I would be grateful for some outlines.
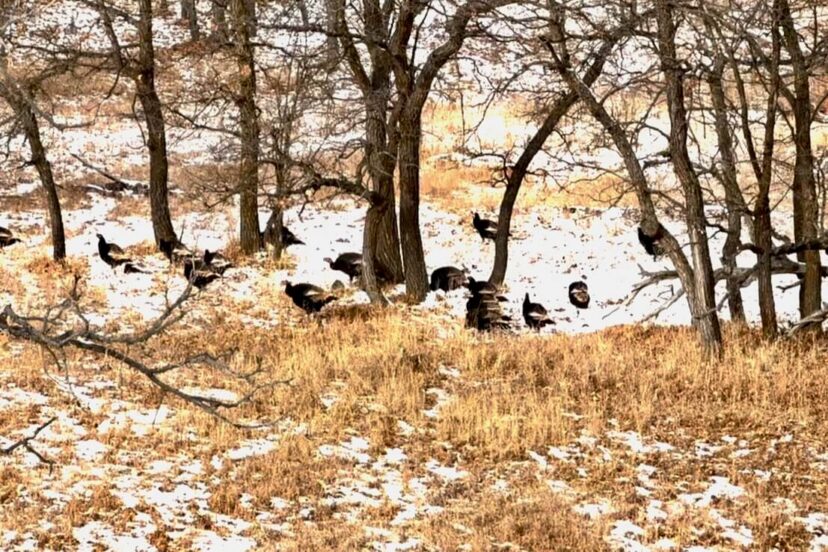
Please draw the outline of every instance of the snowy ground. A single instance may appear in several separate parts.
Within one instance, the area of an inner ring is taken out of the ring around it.
[[[181,413],[175,405],[154,405],[121,396],[116,380],[104,371],[82,381],[53,378],[24,382],[15,379],[13,367],[21,348],[8,343],[3,353],[13,370],[0,372],[0,410],[11,424],[0,435],[0,446],[6,446],[54,415],[58,420],[35,441],[40,452],[58,461],[50,472],[29,452],[0,457],[0,500],[22,510],[14,529],[0,527],[0,547],[8,550],[65,549],[162,550],[167,548],[206,550],[253,550],[299,539],[304,526],[319,524],[320,509],[331,510],[335,520],[362,529],[361,545],[380,550],[418,550],[428,546],[417,530],[425,520],[439,518],[447,509],[446,497],[483,485],[491,492],[511,496],[527,473],[546,484],[585,519],[605,523],[607,544],[622,550],[667,550],[680,548],[666,528],[687,523],[693,532],[682,540],[697,551],[750,548],[757,525],[753,509],[757,500],[768,500],[803,529],[800,545],[813,550],[828,549],[828,515],[768,489],[790,475],[773,458],[790,448],[818,474],[828,469],[826,444],[798,442],[794,433],[734,437],[723,435],[700,441],[677,432],[661,436],[645,435],[623,428],[595,435],[585,426],[575,442],[527,452],[524,460],[479,473],[447,442],[423,456],[423,442],[430,443],[442,409],[465,386],[478,385],[452,366],[441,371],[441,383],[425,390],[431,404],[416,427],[403,420],[396,421],[394,447],[377,447],[364,434],[318,445],[313,455],[331,472],[318,498],[271,496],[265,505],[240,489],[230,516],[213,508],[220,489],[251,459],[277,454],[284,440],[307,435],[309,428],[285,418],[278,425],[218,449],[181,429]],[[639,277],[637,264],[654,271],[667,265],[648,258],[637,243],[634,212],[577,208],[516,215],[508,280],[509,309],[517,321],[523,292],[547,306],[557,323],[548,332],[584,332],[639,321],[664,303],[676,283],[651,288],[629,306],[619,305]],[[322,258],[360,248],[362,209],[345,202],[329,209],[289,210],[286,223],[307,244],[289,250],[295,268],[276,270],[261,262],[231,271],[196,300],[194,311],[223,297],[251,306],[237,316],[260,326],[307,323],[291,305],[281,313],[255,306],[257,296],[281,293],[282,278],[328,286],[344,276],[329,269]],[[104,294],[101,325],[132,311],[149,320],[164,304],[163,290],[180,291],[186,283],[158,253],[140,258],[152,274],[128,275],[110,269],[96,256],[96,232],[128,249],[151,240],[151,229],[142,217],[106,218],[116,200],[95,197],[91,207],[66,213],[69,257],[88,264],[88,287]],[[458,217],[430,204],[423,209],[423,231],[429,269],[448,264],[467,267],[473,276],[486,277],[493,254],[492,243],[482,244],[470,225],[470,216]],[[41,214],[0,217],[0,225],[15,227],[27,243],[0,252],[0,270],[24,282],[31,255],[48,255]],[[191,247],[216,249],[225,246],[236,225],[230,214],[196,214],[175,222]],[[424,305],[413,307],[441,324],[459,325],[466,296],[462,290],[432,294]],[[582,278],[589,282],[593,304],[578,315],[566,300],[568,282]],[[0,292],[0,302],[24,311],[39,303],[31,288]],[[689,317],[681,300],[658,317],[661,323],[686,324]],[[783,319],[795,313],[796,291],[778,293],[778,306]],[[339,396],[336,385],[318,397],[325,408],[332,408]],[[47,535],[71,523],[71,540],[55,540]],[[355,292],[342,302],[366,302],[362,292]],[[752,290],[745,295],[751,317],[755,318]],[[26,473],[22,482],[9,475],[4,486],[3,473]],[[378,523],[377,509],[391,512]]]

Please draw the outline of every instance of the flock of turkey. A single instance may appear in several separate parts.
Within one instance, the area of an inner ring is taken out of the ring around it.
[[[448,292],[465,287],[471,294],[466,304],[466,326],[482,331],[510,328],[513,320],[503,312],[501,304],[508,301],[499,287],[487,281],[479,281],[468,275],[467,270],[445,265],[433,271],[430,278],[430,290]],[[221,277],[232,265],[221,253],[208,250],[199,255],[181,243],[161,240],[159,247],[171,264],[182,265],[184,277],[196,288],[202,289]],[[317,313],[329,303],[336,300],[336,296],[313,284],[283,281],[285,292],[297,306],[309,314]],[[123,248],[106,240],[103,235],[97,233],[99,257],[113,269],[123,265],[124,273],[147,273],[146,269],[127,255]],[[555,323],[544,306],[531,300],[527,292],[522,303],[522,315],[527,326],[538,331],[544,327]],[[345,252],[334,259],[324,258],[332,269],[346,274],[351,283],[362,276],[362,254],[354,252]],[[587,282],[579,280],[569,284],[568,299],[577,310],[589,308],[590,298]],[[663,231],[660,225],[652,236],[638,227],[638,238],[647,253],[656,257],[664,253],[660,243]],[[496,221],[483,218],[475,211],[471,223],[483,241],[495,239],[498,227]],[[21,242],[9,229],[0,226],[0,249]],[[282,225],[281,240],[284,247],[305,244],[286,227]],[[381,284],[389,282],[389,276],[380,272],[377,276]],[[260,236],[263,246],[267,237],[263,231]]]

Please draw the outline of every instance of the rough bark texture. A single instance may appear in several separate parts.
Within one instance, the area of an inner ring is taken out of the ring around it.
[[[793,188],[794,218],[794,227],[795,241],[800,242],[817,238],[820,231],[811,135],[812,109],[810,96],[809,67],[800,47],[799,38],[794,25],[788,0],[779,0],[779,14],[784,46],[790,58],[794,75],[794,88],[792,101],[795,131],[794,140],[796,151]],[[799,260],[806,263],[806,273],[800,288],[800,315],[803,319],[822,308],[821,289],[821,264],[819,251],[805,251],[798,255]],[[821,331],[821,326],[816,324],[811,326],[811,331]]]
[[[153,42],[152,17],[152,0],[140,0],[139,41],[139,62],[134,75],[137,94],[143,110],[147,129],[147,143],[150,160],[150,203],[153,228],[156,244],[159,244],[161,239],[176,241],[176,235],[172,225],[168,202],[168,164],[165,123],[161,103],[156,90],[155,81],[155,60]]]
[[[341,51],[353,79],[360,91],[366,115],[364,156],[366,160],[371,190],[379,195],[379,199],[370,203],[366,216],[363,237],[364,285],[373,302],[382,304],[386,302],[376,285],[375,270],[391,276],[395,283],[402,282],[404,278],[396,211],[396,202],[393,177],[397,159],[397,136],[396,119],[389,111],[391,91],[391,59],[387,49],[379,45],[387,43],[391,12],[382,10],[378,0],[364,0],[362,14],[364,21],[368,57],[371,66],[367,68],[364,59],[357,50],[345,15],[346,7],[343,0],[325,0],[327,23],[339,41],[332,50]]]
[[[713,70],[709,76],[708,81],[712,102],[721,161],[720,178],[724,188],[728,222],[728,232],[722,253],[722,263],[731,275],[727,280],[727,297],[731,320],[745,324],[746,319],[740,285],[735,275],[737,264],[736,258],[741,244],[742,219],[748,210],[738,183],[732,135],[727,115],[727,104],[722,80],[725,61],[721,55],[715,62]]]
[[[398,158],[400,193],[400,231],[405,274],[406,291],[409,298],[417,302],[424,300],[428,292],[428,277],[425,263],[419,217],[420,166],[421,124],[419,109],[402,117],[400,123],[400,136]]]
[[[674,171],[682,187],[685,201],[685,219],[690,241],[695,287],[693,317],[701,337],[704,350],[707,356],[718,357],[722,354],[722,335],[716,307],[713,272],[705,221],[703,194],[698,177],[692,165],[687,148],[688,123],[684,95],[684,73],[677,56],[675,41],[676,30],[671,7],[667,0],[657,0],[656,5],[659,51],[662,72],[665,78],[666,96],[671,123],[669,141]]]
[[[251,26],[247,0],[231,0],[230,7],[233,19],[234,43],[239,68],[239,94],[237,100],[241,140],[241,155],[239,177],[240,205],[240,243],[242,251],[246,254],[254,254],[259,248],[258,189],[259,129],[256,102],[256,79],[254,63],[254,51],[250,32]]]

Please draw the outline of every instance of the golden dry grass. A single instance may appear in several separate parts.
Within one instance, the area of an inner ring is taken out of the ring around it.
[[[795,426],[799,442],[826,442],[828,398],[828,368],[823,361],[828,348],[825,340],[765,343],[753,332],[731,326],[727,330],[728,351],[721,362],[707,365],[700,356],[694,334],[688,329],[621,327],[585,336],[479,336],[455,327],[439,333],[434,320],[401,308],[375,311],[362,307],[328,311],[322,324],[283,325],[269,330],[250,328],[217,308],[200,327],[183,327],[154,341],[143,353],[152,358],[176,358],[202,349],[215,353],[233,346],[241,352],[232,366],[248,370],[261,358],[268,377],[292,380],[262,394],[235,414],[245,419],[289,419],[308,428],[306,434],[286,435],[273,451],[203,475],[215,478],[209,505],[217,512],[253,521],[252,512],[240,504],[241,493],[252,494],[254,508],[265,508],[272,497],[315,505],[316,524],[295,524],[295,534],[280,541],[280,548],[344,550],[367,543],[361,530],[338,519],[322,501],[331,485],[349,469],[347,465],[317,456],[319,444],[339,442],[351,435],[366,435],[375,452],[404,443],[396,428],[398,420],[431,431],[404,440],[415,465],[433,457],[451,465],[461,451],[472,480],[446,490],[443,514],[416,523],[417,536],[438,549],[452,549],[464,543],[481,550],[506,541],[528,550],[550,549],[565,550],[601,549],[603,526],[583,523],[566,502],[525,471],[502,471],[513,461],[525,460],[527,451],[571,443],[585,428],[596,435],[616,426],[678,443],[730,434],[750,436],[775,435]],[[230,428],[191,408],[172,403],[179,412],[162,430],[144,437],[116,431],[100,438],[120,451],[153,450],[151,457],[164,458],[183,453],[205,461],[256,434]],[[772,490],[757,490],[747,508],[756,524],[769,527],[756,537],[761,544],[806,538],[801,526],[776,515],[768,503],[771,497],[796,493],[796,499],[815,508],[828,508],[823,479],[804,483],[814,472],[795,447],[780,453],[774,464],[792,474],[797,483]],[[90,368],[118,381],[117,397],[151,409],[166,400],[144,378],[111,362],[70,355],[73,376],[90,377]],[[586,463],[590,475],[580,483],[585,492],[602,493],[622,508],[636,508],[635,494],[613,482],[622,474],[633,478],[635,468],[620,457],[609,463]],[[70,542],[71,528],[88,521],[94,510],[108,519],[116,518],[111,496],[102,489],[65,506],[69,522],[49,536],[50,542]],[[50,386],[40,376],[45,357],[28,346],[0,376],[25,388],[45,390]],[[214,372],[192,371],[172,377],[183,385],[245,389]],[[707,476],[694,463],[665,459],[663,470],[677,481],[704,482]],[[442,406],[438,420],[428,419],[422,411],[435,405],[427,388],[446,388],[455,398]],[[0,494],[8,504],[16,504],[15,470],[0,471]],[[687,528],[700,521],[692,516],[670,526],[670,535],[684,543],[699,541]],[[483,479],[497,473],[511,484],[507,495],[489,490]],[[396,510],[380,508],[363,513],[366,523],[385,524]],[[440,373],[443,366],[459,370],[460,379],[449,379]],[[274,309],[290,309],[286,299],[277,295],[272,299]],[[29,410],[14,417],[18,427],[36,415]],[[0,525],[14,527],[25,522],[2,515]],[[328,408],[319,399],[333,391],[338,400]],[[763,458],[746,460],[744,466],[763,466]],[[734,469],[735,481],[754,487]],[[188,431],[199,437],[194,441],[178,438]],[[0,346],[4,367],[11,352]],[[55,407],[72,399],[57,394]],[[91,428],[101,422],[96,415],[86,421]],[[441,448],[442,442],[451,442],[454,451]]]

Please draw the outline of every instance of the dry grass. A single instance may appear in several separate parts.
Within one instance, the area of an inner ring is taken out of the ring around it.
[[[291,380],[290,385],[276,386],[236,414],[244,418],[288,419],[307,428],[306,432],[284,434],[273,451],[203,473],[204,481],[212,481],[209,505],[214,511],[251,521],[275,496],[288,501],[293,516],[302,506],[313,506],[315,524],[293,522],[294,534],[279,541],[282,548],[346,550],[367,543],[362,528],[343,522],[323,501],[337,481],[353,472],[349,463],[318,456],[318,446],[362,434],[371,442],[371,454],[405,444],[410,460],[407,478],[423,474],[419,466],[431,457],[451,466],[461,455],[472,478],[446,487],[439,501],[445,512],[414,523],[408,529],[436,549],[454,549],[465,542],[477,551],[507,542],[526,550],[600,550],[605,526],[587,524],[530,471],[509,469],[513,461],[525,461],[527,452],[570,443],[586,429],[596,436],[611,428],[633,429],[678,444],[730,434],[757,438],[795,429],[799,443],[826,442],[828,398],[828,368],[823,361],[828,348],[826,340],[764,343],[752,332],[730,326],[727,332],[728,350],[722,363],[704,364],[693,333],[686,329],[623,327],[583,336],[478,336],[453,326],[440,338],[434,320],[403,308],[378,312],[361,307],[328,311],[324,324],[283,325],[269,330],[248,327],[217,308],[202,323],[210,332],[189,326],[154,341],[145,354],[167,358],[205,349],[214,353],[235,346],[240,352],[233,367],[249,370],[261,358],[270,378]],[[113,432],[103,440],[118,451],[152,451],[144,461],[183,454],[208,461],[257,434],[233,429],[185,406],[173,404],[178,413],[162,430],[145,437]],[[802,450],[790,446],[769,463],[760,457],[746,459],[742,467],[777,465],[798,483],[757,492],[745,508],[755,527],[768,527],[757,535],[757,543],[803,542],[802,526],[774,513],[769,499],[796,493],[796,499],[813,508],[828,508],[823,480],[805,482],[815,475]],[[583,491],[609,497],[622,512],[640,507],[640,499],[620,479],[634,480],[635,466],[619,455],[611,462],[586,462],[587,478],[574,476]],[[74,376],[89,378],[95,372],[119,382],[113,396],[150,409],[165,401],[145,379],[112,363],[76,357],[71,365]],[[103,487],[69,503],[62,512],[70,522],[49,536],[50,542],[69,542],[71,528],[87,522],[93,514],[115,521],[117,504]],[[39,377],[44,357],[28,347],[0,377],[25,388],[47,390],[50,384]],[[710,474],[697,465],[665,457],[653,460],[675,483],[702,484]],[[198,371],[177,375],[179,383],[242,390],[215,373]],[[20,472],[7,468],[0,472],[0,496],[9,505],[17,505]],[[688,528],[702,522],[690,515],[664,529],[679,542],[700,542]],[[435,404],[428,388],[445,388],[454,398],[442,406],[436,421],[423,413]],[[392,506],[365,510],[363,522],[381,527],[397,512]],[[37,417],[35,408],[19,412],[4,433]],[[491,477],[502,477],[510,484],[507,493],[490,489]],[[0,517],[3,527],[24,527],[28,518]],[[423,431],[404,438],[397,430],[399,420]],[[268,298],[274,311],[290,309],[283,296]],[[733,480],[752,490],[753,484],[733,466]],[[461,378],[447,378],[440,369],[458,369]],[[252,511],[241,502],[243,492],[252,496]],[[337,401],[327,407],[320,398],[333,393]],[[12,353],[0,346],[4,367]],[[57,394],[55,407],[72,399]],[[95,416],[87,420],[90,428],[101,422]],[[189,432],[196,440],[180,438]]]

